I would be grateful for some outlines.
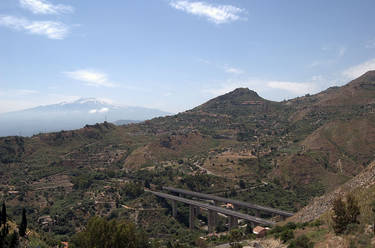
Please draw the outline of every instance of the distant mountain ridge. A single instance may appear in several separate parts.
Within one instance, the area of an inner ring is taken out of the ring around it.
[[[168,115],[169,113],[156,109],[146,108],[142,107],[118,106],[112,104],[104,100],[100,100],[95,98],[81,98],[73,102],[63,102],[56,104],[40,106],[28,109],[0,114],[0,136],[8,136],[15,135],[28,136],[42,132],[50,132],[64,130],[68,130],[80,128],[87,124],[93,124],[104,121],[115,122],[121,120],[126,120],[126,122],[120,122],[120,125],[142,121],[156,117]]]

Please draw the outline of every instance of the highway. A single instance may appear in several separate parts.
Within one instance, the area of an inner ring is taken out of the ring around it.
[[[164,193],[151,191],[149,190],[145,190],[155,195],[166,199],[173,200],[191,205],[199,207],[205,209],[210,210],[230,216],[237,217],[237,218],[246,220],[255,223],[267,226],[271,226],[275,225],[275,223],[264,219],[252,216],[238,212],[224,208],[204,203],[172,195]]]
[[[271,208],[249,203],[227,198],[217,196],[213,195],[196,192],[170,187],[163,187],[163,189],[172,192],[188,195],[199,198],[217,201],[219,202],[230,203],[236,206],[239,206],[257,210],[262,211],[269,213],[276,214],[282,216],[289,217],[294,215],[293,213],[277,209]]]

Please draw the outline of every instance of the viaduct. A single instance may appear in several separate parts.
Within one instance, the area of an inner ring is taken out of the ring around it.
[[[293,213],[280,210],[234,200],[216,196],[180,189],[169,187],[164,187],[164,189],[181,194],[178,196],[149,190],[145,190],[159,197],[166,199],[171,200],[172,204],[172,213],[173,217],[177,217],[177,202],[185,203],[189,205],[189,226],[192,230],[195,225],[195,219],[198,214],[200,209],[204,209],[208,211],[208,229],[209,233],[213,233],[218,219],[217,214],[220,213],[228,216],[229,224],[229,230],[238,227],[238,219],[242,219],[250,222],[253,226],[256,224],[266,226],[272,226],[276,223],[259,217],[259,213],[257,216],[253,216],[236,211],[240,207],[244,207],[256,210],[257,212],[262,211],[273,214],[279,215],[283,217],[288,217],[293,215]],[[197,197],[195,198],[214,200],[215,205],[205,203],[181,197],[182,194]],[[235,206],[235,210],[224,208],[218,206],[220,202],[231,203]]]

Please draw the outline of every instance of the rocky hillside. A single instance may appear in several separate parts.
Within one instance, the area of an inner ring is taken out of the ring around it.
[[[293,217],[289,218],[290,221],[299,222],[308,222],[317,219],[325,213],[332,208],[333,201],[338,197],[342,197],[349,193],[353,192],[357,190],[369,188],[375,184],[375,162],[373,162],[364,170],[359,174],[334,190],[320,197],[317,197],[312,200],[310,204],[309,204],[298,212]]]

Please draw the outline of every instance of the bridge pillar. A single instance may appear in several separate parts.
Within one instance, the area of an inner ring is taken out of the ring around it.
[[[214,231],[215,225],[216,227],[215,218],[216,212],[215,212],[212,210],[208,210],[208,231],[209,233],[213,233]]]
[[[175,219],[177,215],[177,201],[176,200],[172,200],[172,215]]]
[[[233,218],[232,223],[232,227],[234,228],[238,228],[238,217],[231,217]]]
[[[258,217],[259,219],[260,215],[260,211],[259,210],[255,210],[255,214],[257,218]]]
[[[194,211],[195,213],[194,208],[196,208],[192,205],[189,205],[189,227],[190,229],[194,229],[195,214]]]
[[[228,218],[228,230],[231,231],[233,227],[233,220],[232,216],[228,216],[227,220]]]
[[[215,212],[214,215],[213,219],[214,223],[215,227],[216,226],[219,220],[219,216],[217,212]],[[219,206],[220,204],[218,201],[214,200],[214,204],[215,206]]]
[[[195,216],[198,216],[200,213],[200,207],[195,207]]]

